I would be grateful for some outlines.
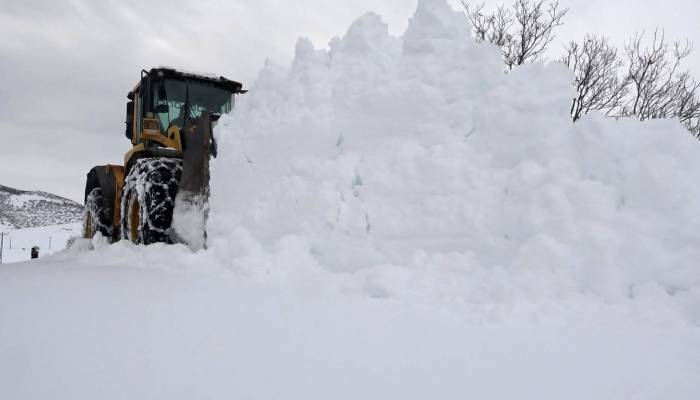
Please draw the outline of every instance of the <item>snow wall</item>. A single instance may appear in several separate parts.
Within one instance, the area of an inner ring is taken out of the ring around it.
[[[455,304],[468,309],[465,315],[481,318],[543,315],[541,310],[568,309],[577,317],[595,317],[597,307],[619,308],[619,316],[633,315],[665,323],[669,321],[700,322],[700,144],[675,121],[618,121],[591,114],[575,125],[567,114],[573,94],[571,74],[561,65],[529,64],[506,74],[497,48],[473,42],[464,16],[452,10],[444,0],[421,0],[403,37],[392,37],[378,15],[368,14],[355,21],[343,37],[331,40],[328,50],[317,49],[308,39],[298,40],[295,59],[288,68],[268,61],[248,94],[240,97],[235,113],[219,122],[216,133],[220,156],[212,162],[212,189],[208,256],[242,274],[300,283],[311,290],[330,287],[379,298],[406,298]]]

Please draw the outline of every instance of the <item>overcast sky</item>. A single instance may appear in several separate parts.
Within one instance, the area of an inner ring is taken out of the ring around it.
[[[120,164],[130,144],[123,134],[126,94],[138,80],[140,70],[159,65],[170,65],[190,70],[212,72],[250,85],[267,57],[284,64],[291,60],[295,42],[300,35],[311,38],[317,46],[325,46],[333,36],[342,35],[354,19],[371,10],[380,14],[395,35],[401,35],[416,6],[416,0],[299,0],[295,1],[273,0],[188,1],[180,0],[0,0],[0,184],[23,189],[46,190],[81,202],[85,175],[92,166],[109,162]],[[582,37],[587,32],[605,34],[619,44],[636,31],[665,27],[668,38],[688,38],[700,44],[699,4],[691,0],[662,1],[658,0],[561,0],[561,4],[571,9],[552,49],[557,52],[562,42]],[[686,65],[700,78],[700,52],[699,48]],[[489,5],[502,3],[488,0]]]

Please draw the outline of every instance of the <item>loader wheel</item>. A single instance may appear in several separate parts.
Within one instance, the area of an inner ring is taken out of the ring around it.
[[[160,242],[170,243],[169,232],[173,213],[174,203],[182,170],[182,160],[166,158],[142,158],[131,168],[125,180],[121,209],[121,219],[122,237],[135,243],[147,245]]]
[[[83,217],[83,237],[87,239],[92,239],[98,232],[108,239],[112,237],[112,233],[111,222],[108,217],[104,204],[102,192],[101,188],[95,188],[91,190],[86,199]]]

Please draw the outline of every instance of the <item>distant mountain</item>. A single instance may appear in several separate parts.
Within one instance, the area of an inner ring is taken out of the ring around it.
[[[49,193],[38,191],[23,191],[0,185],[0,225],[12,228],[22,228],[53,225],[72,223],[82,221],[83,206],[71,200]]]

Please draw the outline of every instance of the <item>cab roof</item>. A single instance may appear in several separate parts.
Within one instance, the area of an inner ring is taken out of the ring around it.
[[[152,69],[149,71],[142,70],[142,76],[148,76],[157,79],[171,79],[194,80],[212,83],[216,86],[224,89],[236,94],[242,94],[247,92],[247,90],[243,90],[243,86],[241,83],[225,78],[221,76],[200,74],[178,70],[168,67],[157,67]],[[135,93],[141,85],[140,81],[131,92],[129,92],[127,96],[132,101]]]

